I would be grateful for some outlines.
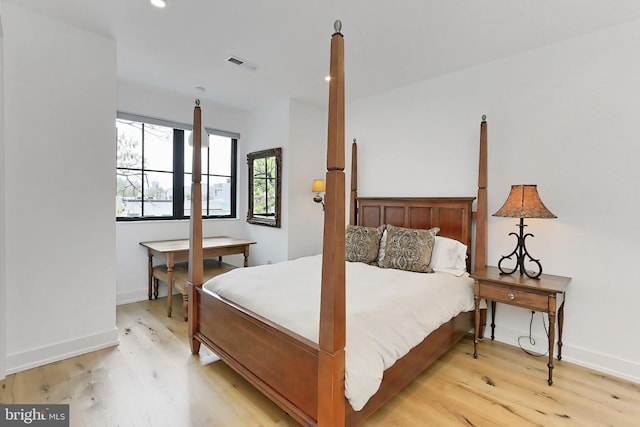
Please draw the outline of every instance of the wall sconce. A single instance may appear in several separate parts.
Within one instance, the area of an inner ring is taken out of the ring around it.
[[[513,232],[508,235],[516,235],[517,241],[515,249],[508,255],[502,257],[498,265],[501,274],[512,274],[517,270],[522,274],[537,280],[542,273],[542,267],[538,259],[533,259],[526,249],[525,240],[528,236],[534,237],[531,233],[524,234],[524,218],[557,218],[554,214],[549,211],[542,202],[538,194],[536,185],[512,185],[510,194],[504,204],[493,216],[501,217],[520,218],[519,226],[519,235]],[[540,271],[529,273],[524,266],[525,257],[528,257],[528,262],[536,263]],[[514,268],[510,270],[502,267],[502,262],[516,255],[516,264]]]
[[[322,194],[320,193],[324,193],[326,189],[324,180],[320,179],[317,179],[313,181],[312,186],[312,192],[315,192],[316,194],[313,199],[315,203],[320,203],[322,204],[322,208],[324,211],[325,207],[324,198]]]

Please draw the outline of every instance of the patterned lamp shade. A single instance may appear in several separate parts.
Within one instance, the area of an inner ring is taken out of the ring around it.
[[[512,185],[510,193],[505,203],[493,216],[501,217],[522,218],[558,218],[548,210],[541,200],[538,194],[536,185]]]

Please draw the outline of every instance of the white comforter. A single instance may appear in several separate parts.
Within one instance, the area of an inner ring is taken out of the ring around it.
[[[460,277],[445,273],[414,273],[347,262],[346,269],[347,285],[346,289],[347,325],[346,329],[345,394],[354,410],[360,410],[378,389],[385,369],[391,366],[435,329],[460,313],[474,309],[473,281],[466,273]],[[259,314],[314,342],[318,342],[319,326],[321,267],[321,254],[276,264],[236,269],[205,282],[204,288]]]

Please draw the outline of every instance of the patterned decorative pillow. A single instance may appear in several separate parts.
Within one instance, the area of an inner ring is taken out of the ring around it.
[[[387,238],[385,251],[385,255],[381,263],[381,267],[417,272],[429,273],[434,271],[429,265],[436,235],[440,231],[437,227],[427,230],[411,229],[387,225]]]
[[[385,226],[373,227],[369,227],[357,226],[349,224],[346,230],[346,260],[350,262],[355,262],[372,263],[377,259],[380,242]]]

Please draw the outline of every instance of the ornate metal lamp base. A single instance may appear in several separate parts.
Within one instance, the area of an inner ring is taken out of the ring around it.
[[[505,256],[502,256],[498,264],[501,274],[512,274],[518,270],[519,270],[520,274],[523,274],[532,279],[539,279],[539,277],[542,273],[542,267],[538,259],[533,259],[526,249],[525,240],[528,236],[535,237],[530,233],[524,234],[524,227],[525,227],[523,218],[520,218],[519,229],[519,235],[513,232],[508,235],[514,235],[517,239],[517,243],[515,249],[509,254]],[[516,265],[511,269],[502,266],[503,261],[510,260],[514,256],[516,256]],[[525,261],[537,264],[538,268],[537,274],[535,271],[528,272],[524,265]]]

